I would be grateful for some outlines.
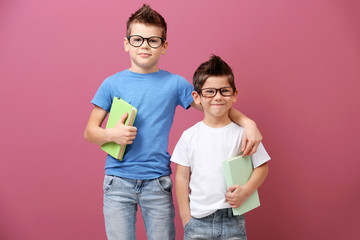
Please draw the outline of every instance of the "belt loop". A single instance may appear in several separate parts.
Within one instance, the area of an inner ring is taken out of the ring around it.
[[[228,217],[233,217],[233,215],[232,208],[228,208]]]

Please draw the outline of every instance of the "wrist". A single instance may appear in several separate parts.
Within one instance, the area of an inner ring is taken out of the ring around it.
[[[254,191],[255,190],[253,190],[247,186],[245,184],[243,187],[244,196],[245,194],[246,198],[246,199],[251,196]]]
[[[185,220],[191,218],[191,214],[190,211],[182,212],[180,210],[180,215],[181,219]]]
[[[112,129],[113,128],[107,128],[109,129],[104,129],[105,135],[104,134],[105,138],[105,141],[108,142],[112,142],[114,141],[113,134],[114,136]]]

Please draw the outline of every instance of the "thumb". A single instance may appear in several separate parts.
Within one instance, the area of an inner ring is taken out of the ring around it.
[[[118,125],[120,123],[124,125],[125,122],[128,116],[128,115],[127,111],[126,113],[124,113],[118,122]]]
[[[236,185],[233,185],[229,187],[228,190],[229,192],[233,192],[236,188]]]

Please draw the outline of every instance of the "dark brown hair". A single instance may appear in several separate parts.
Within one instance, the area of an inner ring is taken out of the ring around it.
[[[234,90],[236,89],[235,85],[233,72],[229,65],[218,56],[214,55],[212,55],[209,60],[203,63],[198,67],[193,76],[193,80],[194,90],[199,93],[208,78],[212,76],[224,76],[228,78],[228,81],[230,85]]]
[[[153,25],[162,28],[162,38],[166,39],[167,33],[167,25],[163,17],[157,12],[151,8],[148,4],[144,4],[141,8],[131,15],[127,22],[127,36],[130,36],[131,32],[131,25],[134,23],[140,23],[148,25]]]

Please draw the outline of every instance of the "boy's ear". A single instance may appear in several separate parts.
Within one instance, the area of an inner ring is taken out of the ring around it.
[[[237,99],[238,90],[236,89],[234,94],[232,102],[234,103],[238,100]]]
[[[166,39],[162,47],[162,54],[165,55],[167,51],[168,47],[168,42]]]
[[[193,99],[196,104],[201,104],[200,97],[200,95],[195,91],[192,92]]]
[[[124,41],[124,46],[125,52],[129,52],[130,47],[129,44],[128,40],[125,36]]]

